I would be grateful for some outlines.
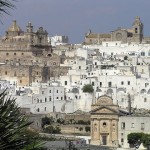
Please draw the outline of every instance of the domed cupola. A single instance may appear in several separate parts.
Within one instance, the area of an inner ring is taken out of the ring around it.
[[[22,32],[21,28],[18,26],[16,20],[14,20],[12,24],[8,29],[6,32],[6,36],[19,36]]]

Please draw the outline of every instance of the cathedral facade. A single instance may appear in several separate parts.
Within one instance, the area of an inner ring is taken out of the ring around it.
[[[85,36],[85,40],[84,44],[101,44],[102,42],[113,41],[121,41],[123,43],[129,43],[133,42],[140,43],[144,42],[148,43],[150,42],[150,38],[148,37],[144,37],[143,34],[143,24],[140,19],[141,18],[137,16],[134,21],[132,25],[132,28],[129,29],[125,29],[120,27],[115,30],[114,30],[107,34],[104,34],[92,33],[91,29]]]
[[[50,78],[54,76],[58,76],[61,71],[59,68],[60,64],[60,59],[58,55],[54,54],[51,46],[49,42],[48,41],[48,35],[47,31],[42,28],[44,27],[41,27],[35,31],[33,31],[33,27],[31,23],[29,23],[26,27],[26,31],[22,31],[20,27],[18,26],[16,21],[13,21],[12,25],[7,30],[5,35],[0,39],[0,75],[2,80],[7,80],[12,81],[16,84],[24,86],[29,85],[33,82],[47,82]]]

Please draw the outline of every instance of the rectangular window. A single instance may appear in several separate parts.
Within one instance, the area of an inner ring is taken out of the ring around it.
[[[122,80],[121,85],[124,85],[124,82]]]
[[[112,87],[112,82],[108,82],[108,87]]]
[[[121,140],[122,144],[124,141],[124,139],[122,137]]]
[[[49,97],[49,101],[51,101],[51,97]]]
[[[51,90],[49,90],[49,93],[51,93]]]
[[[130,85],[130,81],[128,81],[128,85]]]
[[[122,122],[121,125],[121,129],[125,129],[125,122]]]
[[[65,81],[65,85],[67,85],[67,81]]]
[[[58,89],[57,92],[58,94]]]
[[[79,69],[81,69],[81,66],[79,66]]]
[[[102,82],[100,82],[100,87],[102,87]]]
[[[141,123],[141,130],[144,130],[145,126],[145,124],[143,123]]]
[[[44,94],[44,91],[42,91],[42,94]]]
[[[47,102],[47,98],[45,98],[45,102]]]
[[[131,128],[134,128],[135,127],[134,123],[131,123]]]
[[[94,82],[92,82],[92,86],[94,86]]]

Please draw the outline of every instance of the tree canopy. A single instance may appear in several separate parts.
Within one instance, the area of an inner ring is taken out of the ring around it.
[[[82,92],[93,93],[94,90],[92,85],[90,84],[85,84],[82,89],[84,91]]]
[[[144,147],[148,147],[150,143],[149,144],[150,138],[150,134],[142,133],[130,133],[130,135],[129,133],[127,138],[128,140],[129,145],[130,143],[130,147],[136,147],[140,146],[141,143],[143,143]]]

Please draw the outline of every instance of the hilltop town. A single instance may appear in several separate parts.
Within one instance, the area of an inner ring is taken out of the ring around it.
[[[50,37],[47,31],[42,27],[35,29],[31,22],[27,23],[26,31],[23,31],[15,19],[0,40],[0,90],[2,91],[7,88],[8,96],[16,97],[16,103],[21,107],[22,111],[28,114],[34,122],[32,127],[40,131],[42,130],[41,121],[44,116],[52,117],[56,120],[60,119],[65,120],[65,124],[59,125],[63,134],[73,134],[86,135],[91,145],[97,145],[113,147],[128,148],[130,146],[127,139],[127,135],[134,132],[150,133],[150,50],[150,37],[145,37],[143,33],[144,26],[139,17],[136,17],[131,24],[131,29],[118,28],[108,33],[94,33],[90,30],[86,33],[82,43],[76,44],[69,43],[69,37],[58,35]],[[70,122],[71,120],[75,123]]]

